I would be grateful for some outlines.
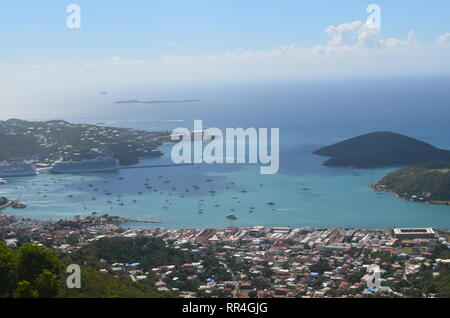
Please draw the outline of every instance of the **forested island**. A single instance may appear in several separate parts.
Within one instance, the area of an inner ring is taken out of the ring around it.
[[[350,167],[360,169],[405,166],[427,162],[436,161],[450,161],[450,151],[439,149],[429,144],[410,137],[395,133],[389,132],[375,132],[346,140],[336,144],[322,148],[314,152],[314,154],[331,158],[325,162],[325,166],[340,167]]]
[[[394,167],[404,166],[404,168],[389,174],[376,184],[370,187],[378,191],[384,191],[392,193],[398,197],[413,201],[436,204],[443,204],[450,205],[450,151],[441,149],[413,138],[390,132],[376,132],[354,138],[317,150],[314,154],[331,158],[325,162],[325,166],[340,167],[350,167],[360,169]]]
[[[119,160],[121,165],[129,165],[138,163],[140,157],[153,157],[163,155],[157,148],[166,142],[170,141],[170,132],[154,132],[123,128],[103,126],[88,124],[75,124],[60,120],[44,121],[26,121],[18,119],[11,119],[4,121],[0,121],[0,162],[13,159],[30,160],[40,163],[52,163],[58,159],[78,161],[86,159],[92,159],[103,156],[110,156]]]

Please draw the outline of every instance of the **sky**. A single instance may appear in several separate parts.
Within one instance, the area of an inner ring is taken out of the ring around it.
[[[27,109],[48,105],[56,105],[78,96],[104,90],[113,90],[118,87],[151,85],[164,83],[171,84],[245,81],[367,77],[442,75],[450,75],[450,0],[424,0],[383,0],[316,0],[312,1],[290,0],[114,0],[42,0],[38,1],[6,0],[0,4],[0,92],[2,96],[0,116],[8,114],[8,110]],[[67,28],[67,6],[77,4],[81,10],[80,28],[71,29]],[[370,28],[366,22],[370,14],[366,9],[371,3],[380,7],[381,27]]]

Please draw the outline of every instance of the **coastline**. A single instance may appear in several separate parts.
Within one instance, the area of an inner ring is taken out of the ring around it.
[[[395,197],[396,198],[407,202],[411,202],[416,203],[433,205],[442,206],[450,206],[450,200],[449,202],[445,201],[429,201],[411,200],[403,196],[396,192],[385,187],[382,187],[376,184],[372,185],[369,185],[368,188],[373,191],[382,193],[380,192],[388,193]]]
[[[162,229],[160,230],[179,231],[204,231],[209,229],[218,230],[222,230],[234,228],[239,229],[252,229],[263,228],[270,229],[282,232],[284,231],[301,230],[314,230],[333,231],[337,230],[346,231],[357,231],[361,230],[368,231],[388,231],[393,229],[394,227],[379,228],[373,227],[334,227],[312,226],[279,226],[261,225],[243,226],[194,227],[179,228],[163,227],[146,228],[142,227],[127,227],[122,225],[129,223],[154,224],[164,224],[164,222],[156,220],[124,217],[113,215],[96,215],[90,214],[79,218],[51,220],[41,220],[29,218],[21,218],[17,216],[8,215],[4,213],[0,213],[3,218],[13,219],[18,222],[30,222],[42,224],[50,224],[54,225],[63,222],[83,222],[84,220],[101,219],[105,219],[104,224],[112,224],[125,231],[130,230],[145,231]],[[434,229],[440,231],[450,231],[450,228],[445,228],[431,227]],[[3,225],[0,225],[0,230]]]

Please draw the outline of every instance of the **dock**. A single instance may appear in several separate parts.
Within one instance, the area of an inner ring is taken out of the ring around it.
[[[1,206],[0,205],[0,210],[4,209],[12,205],[13,203],[13,201],[9,200],[11,201],[9,201],[5,204]]]
[[[122,218],[120,219],[124,222],[122,223],[129,222],[146,223],[155,224],[159,224],[164,223],[160,221],[150,220],[134,218]]]

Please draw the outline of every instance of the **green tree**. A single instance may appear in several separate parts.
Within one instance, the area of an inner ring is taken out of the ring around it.
[[[12,295],[16,298],[36,298],[38,297],[38,293],[37,291],[33,289],[32,285],[27,281],[20,281],[17,285],[17,287]]]
[[[62,265],[55,252],[51,250],[37,245],[32,243],[25,243],[19,248],[17,257],[18,267],[17,265],[18,278],[20,281],[25,280],[29,282],[34,282],[41,273],[45,270],[47,270],[54,274],[58,274],[62,268]]]
[[[16,284],[17,276],[16,274],[17,262],[15,253],[11,249],[7,248],[4,242],[0,242],[0,297],[7,297],[11,296]]]
[[[44,270],[36,279],[34,284],[40,298],[54,298],[58,295],[60,287],[60,282],[57,275],[53,274],[50,270]]]

